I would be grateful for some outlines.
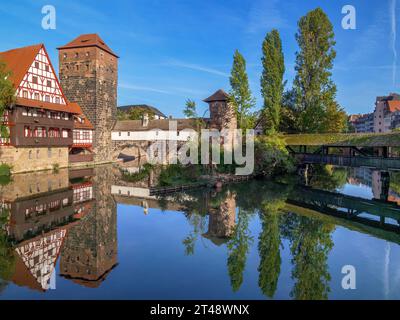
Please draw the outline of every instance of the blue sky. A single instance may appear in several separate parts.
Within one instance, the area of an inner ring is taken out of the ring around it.
[[[246,58],[251,88],[257,100],[257,109],[262,105],[259,82],[261,71],[261,45],[266,33],[273,28],[279,29],[282,37],[286,64],[286,77],[289,88],[293,82],[295,54],[297,47],[295,36],[298,18],[317,7],[323,8],[333,23],[336,36],[337,57],[333,74],[338,87],[337,101],[350,113],[372,112],[376,96],[400,91],[400,73],[395,56],[400,40],[395,31],[399,30],[400,1],[392,0],[333,0],[281,1],[273,0],[138,0],[90,1],[23,0],[4,3],[0,8],[1,19],[0,26],[0,51],[37,43],[44,43],[57,70],[58,64],[57,47],[65,44],[82,33],[98,33],[109,46],[120,56],[118,105],[145,103],[155,106],[168,115],[181,116],[186,98],[195,99],[201,112],[208,108],[202,100],[220,88],[229,91],[229,74],[235,49],[239,50]],[[41,29],[42,5],[54,4],[57,14],[57,30],[45,30]],[[357,10],[357,30],[345,30],[341,28],[342,6],[351,3]]]

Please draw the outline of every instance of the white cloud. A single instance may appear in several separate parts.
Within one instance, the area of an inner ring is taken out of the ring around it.
[[[190,63],[185,62],[173,59],[174,60],[170,60],[163,65],[169,66],[183,68],[207,73],[224,77],[229,77],[229,74],[225,72],[204,66],[196,64]]]
[[[283,17],[279,8],[282,6],[282,2],[277,0],[261,0],[257,1],[254,1],[248,15],[248,23],[246,31],[249,33],[255,33],[261,31],[266,32],[273,28],[282,28],[288,26],[287,20]]]

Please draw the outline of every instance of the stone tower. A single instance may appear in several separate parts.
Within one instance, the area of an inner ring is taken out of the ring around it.
[[[224,91],[221,88],[212,95],[203,101],[209,104],[210,116],[210,128],[219,130],[226,129],[230,130],[237,129],[237,118],[234,109],[232,105],[229,101],[229,95]]]
[[[118,57],[105,43],[97,34],[86,34],[78,37],[69,43],[59,48],[59,79],[65,95],[70,101],[78,103],[82,108],[84,113],[95,127],[94,142],[95,162],[98,163],[112,161],[111,157],[112,151],[111,131],[115,120],[117,107]]]

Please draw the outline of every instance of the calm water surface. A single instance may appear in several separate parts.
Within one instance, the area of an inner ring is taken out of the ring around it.
[[[219,190],[200,190],[161,197],[150,196],[145,184],[133,184],[122,180],[115,167],[101,167],[93,169],[17,175],[10,184],[0,186],[0,198],[2,206],[0,241],[0,299],[400,299],[400,194],[400,174],[374,171],[368,169],[316,168],[306,181],[283,178],[278,182],[255,181],[232,185]],[[356,268],[356,290],[343,290],[341,284],[343,276],[341,268],[350,264]]]

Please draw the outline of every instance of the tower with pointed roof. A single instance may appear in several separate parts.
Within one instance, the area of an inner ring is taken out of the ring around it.
[[[226,129],[230,130],[237,129],[237,118],[233,107],[229,100],[229,96],[224,90],[220,89],[203,101],[209,104],[210,118],[210,128],[219,130]]]
[[[78,37],[64,46],[58,48],[59,52],[59,76],[61,85],[65,94],[70,101],[78,103],[82,108],[84,113],[87,117],[94,127],[94,139],[93,143],[95,155],[95,161],[98,163],[111,161],[111,130],[116,117],[117,105],[118,58],[118,57],[97,34],[85,34]]]

